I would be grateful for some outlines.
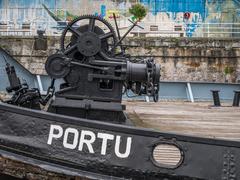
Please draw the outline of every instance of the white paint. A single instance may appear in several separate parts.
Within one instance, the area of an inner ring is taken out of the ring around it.
[[[65,131],[64,135],[63,144],[64,147],[70,149],[75,149],[77,147],[78,143],[79,133],[77,129],[71,128],[67,128]],[[73,139],[72,143],[70,143],[68,142],[69,136],[69,134],[73,134]]]
[[[92,144],[96,139],[96,138],[95,134],[91,131],[82,130],[79,144],[79,151],[82,151],[83,149],[83,145],[86,144],[90,153],[94,153],[94,152]],[[89,135],[90,139],[85,139],[87,135],[88,137]]]
[[[116,156],[118,156],[120,158],[126,158],[130,155],[132,140],[132,138],[130,137],[127,138],[127,141],[125,153],[120,153],[120,152],[121,136],[116,136],[115,151]]]
[[[106,155],[107,145],[107,141],[110,140],[114,140],[114,135],[103,133],[98,133],[97,137],[101,139],[102,139],[101,153],[102,155]]]
[[[56,125],[50,125],[49,137],[48,138],[47,144],[52,145],[53,140],[58,141],[62,141],[63,147],[67,149],[83,151],[84,147],[88,149],[89,153],[95,154],[94,148],[96,148],[96,152],[100,152],[101,155],[106,155],[107,153],[107,147],[114,148],[114,154],[119,158],[126,158],[130,155],[131,151],[132,141],[132,137],[127,137],[126,140],[126,144],[121,142],[123,138],[119,135],[115,135],[107,133],[100,133],[102,132],[94,133],[93,131],[87,130],[83,130],[79,131],[78,129],[72,128],[67,128],[64,130],[62,126]],[[97,144],[94,145],[95,141]],[[110,146],[107,145],[110,144]]]
[[[52,143],[53,138],[56,139],[60,138],[61,136],[62,138],[63,132],[63,128],[61,126],[57,125],[51,125],[50,128],[50,130],[47,144],[51,145]],[[56,132],[57,131],[56,135],[55,133],[54,135],[54,130]]]

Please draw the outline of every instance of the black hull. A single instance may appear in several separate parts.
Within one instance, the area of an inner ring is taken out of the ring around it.
[[[167,177],[171,179],[209,179],[213,180],[228,179],[240,179],[240,142],[209,139],[170,134],[144,129],[94,121],[53,114],[45,112],[31,110],[0,103],[0,154],[40,166],[47,165],[57,172],[60,168],[62,172],[77,174],[99,179],[121,178],[132,179],[160,179],[163,177]],[[182,161],[177,167],[171,168],[161,168],[152,158],[153,149],[156,144],[172,144],[178,146],[182,153]],[[103,142],[98,138],[99,134],[107,134],[114,139],[107,142],[104,153]],[[86,139],[94,137],[90,145],[84,144],[80,145],[82,132],[86,132]],[[67,129],[76,133],[69,135],[67,140],[65,137]],[[116,148],[118,144],[116,139],[122,140],[117,152]],[[76,143],[71,135],[76,135],[78,141]],[[127,147],[130,143],[130,149],[127,154]],[[51,127],[54,137],[50,136]],[[60,132],[62,131],[62,137]]]

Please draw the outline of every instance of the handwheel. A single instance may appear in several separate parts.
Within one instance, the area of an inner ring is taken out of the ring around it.
[[[62,32],[60,47],[63,54],[67,55],[77,53],[78,58],[74,57],[77,59],[85,58],[97,55],[97,54],[101,55],[110,54],[109,50],[109,46],[108,39],[112,38],[113,44],[115,44],[117,40],[115,31],[114,30],[110,23],[98,16],[90,15],[84,15],[86,16],[81,16],[77,18],[68,24],[67,28]],[[66,44],[66,37],[69,32],[72,32],[71,41],[69,44]],[[107,32],[102,30],[102,26],[106,27]],[[87,20],[87,23],[83,24],[84,20],[86,22]]]

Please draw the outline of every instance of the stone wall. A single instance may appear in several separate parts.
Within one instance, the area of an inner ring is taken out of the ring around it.
[[[133,47],[128,50],[129,54],[139,55],[154,56],[158,63],[162,64],[162,79],[166,80],[183,81],[201,81],[224,82],[227,80],[230,82],[240,82],[240,44],[239,39],[214,39],[194,38],[190,39],[168,38],[152,38],[144,39],[138,38],[133,40],[129,39],[127,43],[137,47]],[[225,69],[230,69],[230,73],[226,75],[227,70]]]
[[[44,64],[46,60],[49,55],[55,53],[58,48],[59,50],[59,37],[48,37],[47,40],[47,45],[46,50],[35,50],[35,44],[36,38],[32,37],[14,37],[11,36],[7,37],[0,37],[0,47],[4,49],[11,55],[27,69],[31,72],[35,74],[45,74],[44,65]]]
[[[124,43],[132,46],[126,49],[128,53],[134,56],[151,56],[155,57],[156,61],[162,65],[162,80],[173,81],[199,81],[222,82],[228,81],[229,82],[240,82],[240,39],[217,39],[193,38],[189,39],[185,38],[160,38],[152,37],[145,38],[143,37],[127,38]],[[45,74],[44,66],[47,56],[55,52],[59,47],[59,37],[47,37],[47,50],[35,50],[34,43],[36,38],[32,37],[0,37],[0,46],[6,50],[24,66],[33,73],[38,74]],[[229,74],[226,74],[227,70]]]

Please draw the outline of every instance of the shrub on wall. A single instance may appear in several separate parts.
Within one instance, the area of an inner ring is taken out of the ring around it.
[[[224,72],[225,75],[232,74],[234,71],[233,67],[227,67],[229,66],[225,67]]]
[[[132,6],[129,10],[130,14],[131,14],[133,15],[135,20],[140,21],[147,15],[147,10],[143,5],[138,3],[139,4],[132,5]]]

